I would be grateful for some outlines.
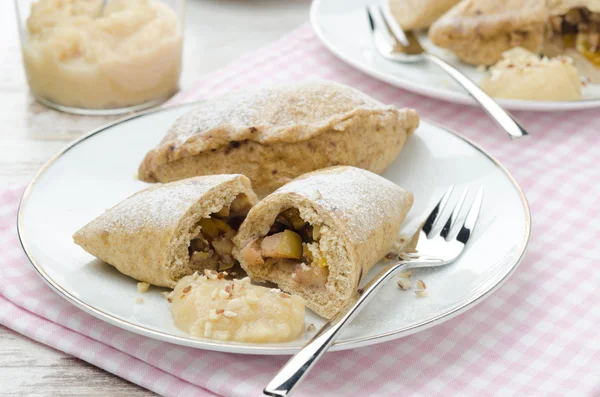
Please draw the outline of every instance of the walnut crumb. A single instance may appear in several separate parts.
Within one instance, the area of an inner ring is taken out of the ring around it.
[[[138,282],[137,284],[137,288],[138,292],[143,293],[147,292],[150,286],[150,284],[146,282]]]
[[[428,292],[425,290],[418,290],[416,291],[415,292],[416,296],[421,298],[429,296]]]
[[[192,288],[191,285],[189,285],[182,290],[182,291],[184,294],[189,292],[189,290],[190,292]]]
[[[316,330],[316,329],[315,325],[311,323],[312,324],[309,324],[307,328],[307,332],[315,332]]]
[[[426,285],[423,280],[417,280],[416,286],[417,284],[417,289],[421,290],[425,290],[427,288]]]
[[[397,282],[398,287],[402,289],[403,290],[407,290],[411,288],[412,286],[412,284],[410,280],[405,278],[399,278]]]
[[[412,271],[403,271],[405,272],[401,272],[399,275],[400,278],[409,279],[410,279],[411,275],[412,275]]]
[[[144,301],[142,297],[138,297],[135,299],[135,303],[138,304],[142,304]]]
[[[390,260],[392,260],[396,258],[398,256],[395,253],[390,251],[391,252],[389,252],[385,255],[385,259]]]

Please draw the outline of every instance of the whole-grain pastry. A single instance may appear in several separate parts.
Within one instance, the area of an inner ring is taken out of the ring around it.
[[[387,254],[396,240],[400,226],[412,205],[413,195],[386,179],[368,171],[352,167],[343,166],[329,168],[304,175],[287,184],[265,198],[251,210],[235,238],[234,254],[251,279],[259,282],[268,281],[275,283],[284,291],[300,296],[306,300],[308,307],[321,316],[331,318],[352,299],[362,278],[375,263]]]
[[[182,330],[194,336],[226,341],[232,341],[254,343],[275,343],[293,340],[303,332],[305,305],[302,298],[284,293],[280,290],[251,284],[248,277],[238,280],[227,279],[227,272],[205,271],[204,275],[194,274],[183,278],[178,282],[173,292],[169,297],[171,301],[171,311],[176,325]]]
[[[112,265],[122,273],[141,281],[159,286],[172,287],[184,276],[206,269],[224,269],[234,266],[232,237],[250,209],[257,201],[249,180],[244,175],[216,175],[186,179],[174,183],[156,185],[136,193],[108,210],[74,234],[74,241],[89,253]]]
[[[433,24],[429,31],[429,36],[433,43],[452,52],[460,59],[468,64],[479,65],[492,65],[500,59],[503,53],[511,48],[519,46],[534,52],[539,52],[542,47],[544,35],[544,28],[548,19],[548,11],[545,0],[463,0],[451,9]]]
[[[409,30],[426,29],[435,21],[447,11],[461,0],[389,0],[389,8],[392,14],[399,24],[405,30]]]
[[[573,58],[576,66],[582,74],[589,78],[592,83],[600,83],[600,0],[548,0],[548,6],[550,15],[546,38],[544,45],[544,53],[549,56],[566,55]]]
[[[176,120],[170,130],[157,147],[148,152],[139,168],[139,179],[149,182],[166,182],[193,176],[226,173],[240,173],[249,177],[256,192],[264,195],[304,173],[333,165],[351,165],[381,173],[395,160],[407,138],[418,125],[419,118],[415,110],[409,109],[400,110],[380,103],[355,89],[334,82],[320,81],[263,89],[257,91],[234,93],[206,101]]]

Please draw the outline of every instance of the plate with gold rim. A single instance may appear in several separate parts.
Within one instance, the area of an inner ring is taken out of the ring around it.
[[[48,285],[69,302],[96,317],[126,330],[163,341],[203,349],[248,354],[293,354],[313,335],[306,331],[296,341],[274,344],[254,344],[217,341],[192,337],[177,329],[172,318],[168,302],[162,294],[165,289],[153,287],[143,295],[143,304],[137,303],[139,295],[135,281],[92,256],[73,243],[73,233],[108,208],[149,184],[136,179],[137,169],[146,152],[157,144],[175,119],[192,108],[192,103],[147,112],[115,122],[94,131],[66,147],[45,164],[25,190],[18,212],[18,232],[22,246],[33,266]],[[446,321],[467,310],[491,294],[514,272],[523,257],[530,235],[530,212],[524,193],[509,172],[493,157],[467,139],[436,124],[422,120],[420,127],[408,141],[396,162],[387,170],[384,176],[414,193],[415,203],[406,221],[407,225],[418,224],[451,183],[458,188],[483,186],[487,193],[478,226],[464,255],[453,265],[433,270],[416,270],[413,276],[426,282],[429,293],[428,298],[419,298],[411,291],[401,291],[394,282],[387,284],[340,336],[331,350],[342,350],[379,343],[415,333]],[[325,321],[307,309],[305,325],[321,326]],[[370,271],[372,277],[384,264],[378,264]],[[502,207],[502,216],[496,211]]]

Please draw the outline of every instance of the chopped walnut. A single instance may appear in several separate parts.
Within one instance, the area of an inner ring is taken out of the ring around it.
[[[307,328],[307,332],[315,332],[316,330],[316,329],[315,325],[311,323],[312,324],[309,324]]]
[[[405,278],[399,278],[397,282],[398,287],[399,287],[403,290],[407,290],[411,288],[412,286],[412,284],[410,280]]]
[[[137,284],[137,288],[138,292],[143,293],[147,292],[150,286],[150,284],[146,282],[138,282]]]

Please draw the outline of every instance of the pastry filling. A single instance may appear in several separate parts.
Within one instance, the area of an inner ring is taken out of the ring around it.
[[[319,243],[321,226],[310,224],[301,217],[297,208],[290,208],[279,214],[265,237],[252,241],[243,248],[241,252],[243,258],[249,266],[256,266],[265,265],[269,267],[276,267],[291,274],[292,279],[299,283],[314,286],[322,286],[326,284],[329,272],[327,259],[322,254]]]
[[[232,254],[233,246],[232,238],[234,237],[239,227],[247,214],[251,206],[246,196],[241,194],[229,205],[224,206],[219,212],[213,214],[208,218],[204,218],[199,221],[188,249],[189,255],[190,266],[195,269],[208,269],[221,271],[232,268],[236,263]]]
[[[567,48],[574,48],[597,67],[600,67],[600,13],[595,13],[590,11],[586,8],[575,8],[570,10],[567,14],[560,16],[554,16],[550,17],[550,25],[553,34],[561,36],[563,44]]]

